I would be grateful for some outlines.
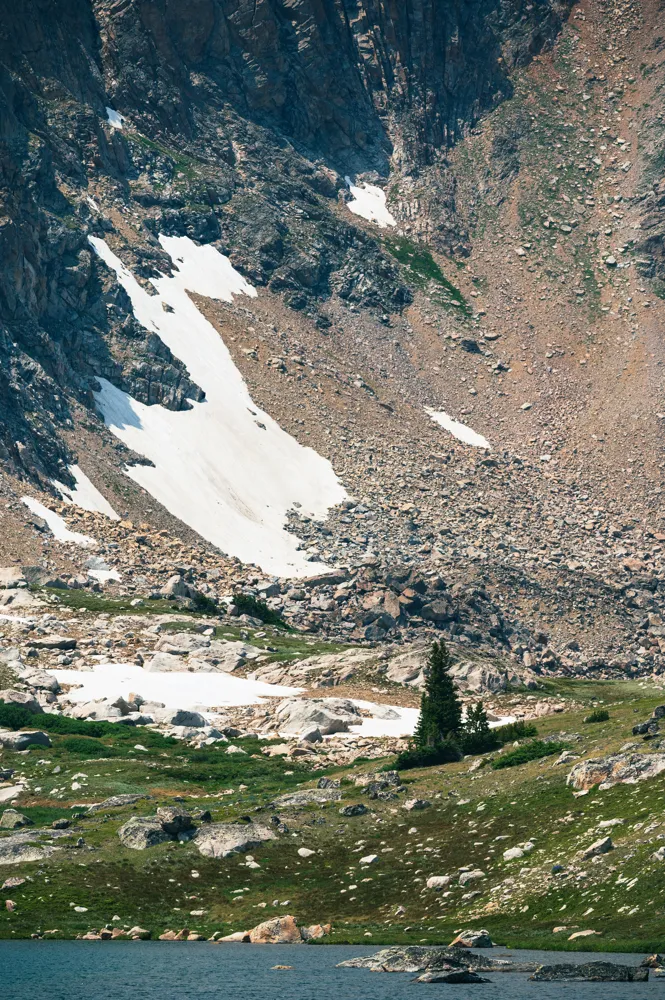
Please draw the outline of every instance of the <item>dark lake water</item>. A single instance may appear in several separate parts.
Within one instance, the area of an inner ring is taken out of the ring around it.
[[[528,982],[526,974],[485,974],[492,982],[487,985],[426,985],[411,982],[413,975],[377,973],[355,969],[337,969],[335,964],[347,958],[376,951],[377,947],[212,945],[203,943],[97,942],[0,942],[0,1000],[198,1000],[368,1000],[395,1000],[451,994],[461,1000],[468,998],[519,1000],[620,1000],[650,998],[665,995],[665,979],[653,979],[647,984],[553,984]],[[523,959],[552,963],[603,959],[625,964],[639,964],[642,955],[594,955],[512,951],[496,948],[490,953],[494,957],[511,955]],[[276,964],[293,965],[293,971],[271,971]]]

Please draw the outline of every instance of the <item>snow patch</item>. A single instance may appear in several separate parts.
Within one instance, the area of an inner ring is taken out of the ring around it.
[[[119,520],[118,516],[106,499],[83,472],[78,465],[70,465],[69,470],[77,483],[73,489],[68,487],[56,480],[52,480],[53,484],[60,493],[65,501],[73,504],[87,511],[101,513],[113,520]]]
[[[373,718],[363,718],[362,724],[350,726],[349,730],[350,734],[368,737],[391,737],[396,738],[410,736],[414,734],[420,713],[420,709],[373,703],[354,699],[354,703],[358,708],[369,711]],[[489,723],[490,728],[495,728],[515,721],[515,717],[509,716],[499,718],[495,721]],[[345,734],[336,734],[336,737],[343,737]]]
[[[151,672],[132,664],[101,663],[96,665],[91,672],[62,669],[50,670],[62,685],[82,685],[67,692],[68,700],[79,703],[106,698],[113,701],[122,696],[126,698],[133,692],[140,694],[145,700],[162,702],[168,709],[203,710],[227,706],[243,706],[257,703],[268,697],[282,698],[291,697],[302,693],[302,689],[268,684],[264,682],[237,677],[224,673],[200,672]]]
[[[347,208],[356,215],[376,224],[381,228],[393,227],[397,225],[396,220],[386,206],[386,193],[379,187],[364,183],[360,186],[354,185],[350,177],[346,175],[345,180],[354,200],[347,202]]]
[[[110,581],[121,581],[121,576],[118,570],[109,566],[105,560],[97,556],[92,556],[86,562],[86,571],[88,576],[99,581],[101,584]]]
[[[125,117],[110,107],[106,107],[107,119],[112,128],[114,128],[122,130],[124,126],[124,122],[126,121]]]
[[[476,432],[466,425],[452,418],[445,411],[436,411],[430,408],[426,408],[426,411],[432,420],[433,420],[459,440],[467,444],[484,449],[491,450],[491,446],[485,437]]]
[[[205,402],[193,402],[189,410],[175,412],[158,405],[146,406],[101,378],[96,400],[107,425],[129,448],[153,461],[154,466],[132,466],[125,472],[173,514],[226,553],[278,576],[305,576],[324,571],[325,565],[308,561],[295,536],[285,530],[286,515],[297,502],[303,514],[323,520],[329,508],[347,497],[329,462],[294,439],[253,403],[246,385],[220,335],[195,306],[187,291],[230,302],[238,293],[253,297],[258,293],[213,246],[198,246],[186,237],[160,237],[161,246],[173,257],[175,274],[152,279],[157,295],[148,294],[102,239],[90,237],[91,246],[115,273],[131,300],[136,319],[147,329],[155,332],[187,367],[190,377],[206,392]]]
[[[96,542],[93,538],[70,530],[63,519],[56,513],[32,497],[23,496],[22,501],[32,512],[44,520],[57,541],[71,543],[85,547],[96,546]]]

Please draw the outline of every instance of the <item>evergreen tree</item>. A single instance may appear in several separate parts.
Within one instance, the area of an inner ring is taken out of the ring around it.
[[[421,702],[420,714],[413,741],[417,749],[423,749],[436,747],[459,732],[462,718],[462,707],[457,695],[456,685],[450,674],[451,658],[445,642],[433,642],[428,661],[428,674]]]
[[[496,747],[496,741],[491,732],[488,718],[482,700],[474,706],[468,709],[463,727],[462,746],[466,753],[484,753]]]

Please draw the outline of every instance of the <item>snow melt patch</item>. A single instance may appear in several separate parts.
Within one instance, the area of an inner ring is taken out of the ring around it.
[[[57,541],[71,543],[85,547],[96,546],[96,542],[93,538],[70,530],[63,519],[56,513],[40,502],[31,497],[26,496],[21,498],[23,503],[35,514],[44,520]]]
[[[349,726],[349,733],[366,737],[391,737],[395,738],[412,736],[415,731],[420,713],[420,709],[373,703],[359,700],[353,700],[356,706],[371,713],[372,717],[363,719],[361,724]],[[515,717],[509,716],[499,718],[495,721],[489,723],[490,728],[495,728],[515,721]],[[345,734],[336,734],[336,737],[343,737]]]
[[[147,329],[157,333],[170,350],[186,365],[191,379],[205,391],[206,400],[177,413],[158,405],[146,406],[101,378],[96,400],[108,427],[125,445],[154,462],[154,466],[132,466],[125,472],[173,514],[226,553],[278,576],[308,576],[324,570],[324,564],[309,562],[296,537],[285,530],[286,515],[297,502],[303,514],[322,520],[330,507],[342,501],[347,495],[328,461],[290,436],[267,414],[255,406],[244,381],[220,335],[195,306],[187,291],[229,302],[239,293],[254,297],[258,293],[213,246],[197,246],[187,237],[159,237],[163,248],[172,256],[176,269],[174,276],[151,279],[157,294],[149,295],[103,240],[90,237],[90,244],[116,275],[131,300],[135,317]]]
[[[354,200],[347,202],[347,208],[356,215],[376,224],[381,228],[393,227],[397,224],[395,219],[386,206],[386,195],[382,188],[364,183],[360,186],[354,185],[350,177],[346,175],[345,180]]]
[[[106,107],[107,119],[112,128],[114,128],[122,130],[125,122],[125,117],[110,107]]]
[[[226,706],[243,706],[257,703],[266,697],[285,698],[300,694],[302,689],[268,684],[264,682],[237,677],[224,673],[200,672],[151,672],[132,664],[101,663],[95,666],[92,671],[80,671],[64,669],[51,670],[61,685],[81,685],[67,692],[68,700],[79,703],[104,699],[113,701],[122,696],[127,699],[131,692],[139,693],[144,700],[161,702],[169,709],[195,710],[200,708],[209,709]]]
[[[485,437],[476,432],[466,425],[452,418],[445,411],[436,411],[426,407],[426,411],[433,421],[437,423],[459,440],[467,444],[484,449],[491,450],[491,446]]]
[[[69,470],[76,482],[73,489],[54,479],[52,483],[61,494],[64,500],[90,512],[95,512],[103,514],[113,520],[119,520],[118,516],[106,499],[83,472],[78,465],[70,465]]]

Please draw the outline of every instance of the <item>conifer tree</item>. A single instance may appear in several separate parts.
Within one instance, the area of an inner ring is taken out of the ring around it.
[[[466,753],[483,753],[493,748],[494,744],[492,738],[488,717],[481,700],[476,705],[468,708],[463,726],[463,735],[462,746]]]
[[[451,658],[445,643],[441,641],[432,644],[428,662],[429,669],[421,702],[421,710],[413,741],[418,749],[434,748],[449,738],[454,738],[461,728],[462,707],[457,695],[456,685],[450,674]]]

